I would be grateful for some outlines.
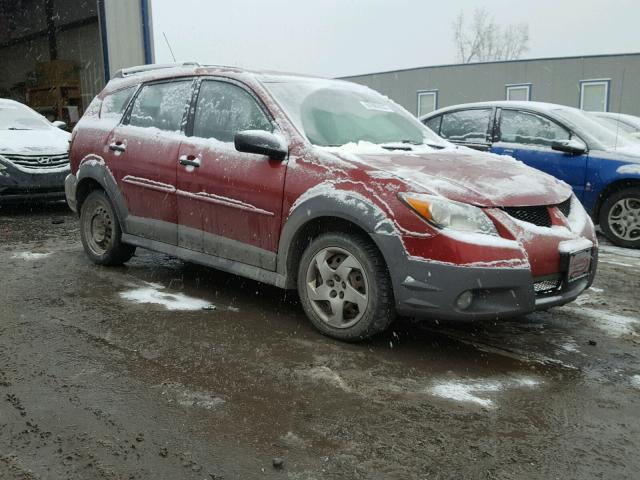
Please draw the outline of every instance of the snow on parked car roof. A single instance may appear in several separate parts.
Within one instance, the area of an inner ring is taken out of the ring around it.
[[[462,109],[484,107],[502,107],[519,108],[538,111],[545,113],[560,109],[567,109],[578,110],[573,107],[545,102],[508,100],[503,100],[499,101],[490,101],[459,104],[441,108],[420,117],[421,120],[431,117],[444,112]]]

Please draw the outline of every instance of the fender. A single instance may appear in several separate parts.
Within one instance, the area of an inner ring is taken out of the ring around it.
[[[113,204],[121,224],[121,228],[126,234],[126,220],[129,215],[129,213],[121,191],[117,184],[116,180],[106,164],[103,158],[97,155],[91,154],[83,158],[76,173],[76,204],[77,202],[77,190],[84,180],[91,179],[97,182],[107,194]]]
[[[380,238],[387,237],[401,244],[392,220],[377,206],[360,194],[350,191],[335,189],[328,190],[325,184],[320,184],[305,193],[295,202],[283,227],[279,244],[277,259],[277,272],[285,278],[285,288],[296,288],[295,281],[295,275],[289,275],[289,267],[292,260],[299,252],[294,248],[298,233],[303,231],[305,225],[315,219],[326,217],[339,218],[353,223],[369,234],[372,239],[383,253],[385,258],[386,242],[379,242]]]

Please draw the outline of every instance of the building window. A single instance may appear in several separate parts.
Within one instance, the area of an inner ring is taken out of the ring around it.
[[[593,111],[608,111],[609,103],[609,99],[610,79],[599,79],[595,80],[586,80],[580,81],[580,107],[582,110]]]
[[[430,90],[428,91],[418,91],[418,100],[417,111],[418,117],[425,115],[437,109],[438,99],[438,90]]]
[[[506,100],[521,101],[531,101],[531,83],[525,84],[510,84],[506,85]]]

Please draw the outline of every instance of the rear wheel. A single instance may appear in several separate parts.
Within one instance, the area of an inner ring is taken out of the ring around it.
[[[105,193],[101,190],[93,190],[81,205],[80,226],[81,238],[85,251],[92,261],[98,264],[110,266],[121,265],[130,259],[135,251],[135,247],[121,242],[122,232],[115,210]]]
[[[611,195],[604,201],[600,210],[600,214],[599,223],[604,234],[615,244],[623,247],[640,248],[640,188],[630,188],[616,192]]]
[[[305,251],[300,262],[298,274],[298,289],[304,311],[316,328],[326,335],[342,340],[357,341],[370,337],[385,330],[395,318],[395,312],[392,287],[385,263],[380,254],[372,243],[366,237],[339,233],[329,233],[320,236],[313,241]]]

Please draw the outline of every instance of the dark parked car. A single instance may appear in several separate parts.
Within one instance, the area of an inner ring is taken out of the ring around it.
[[[514,316],[572,301],[592,283],[596,267],[597,247],[593,224],[567,185],[509,158],[458,148],[436,136],[405,110],[374,91],[352,83],[284,74],[260,73],[225,67],[175,66],[124,70],[101,91],[74,130],[71,149],[72,172],[66,180],[67,203],[80,214],[81,238],[88,256],[97,264],[114,265],[128,261],[137,245],[299,292],[303,308],[314,325],[325,334],[344,340],[362,339],[384,330],[397,314],[466,320]]]
[[[576,195],[608,238],[619,246],[640,248],[640,145],[625,133],[603,126],[588,113],[574,108],[559,105],[535,102],[496,101],[452,106],[435,111],[421,118],[423,122],[442,137],[454,143],[485,151],[508,155],[558,178],[571,185]]]
[[[61,122],[51,123],[45,118],[25,105],[12,100],[0,99],[0,203],[28,200],[59,200],[64,198],[64,180],[70,171],[68,154],[70,134],[60,128],[66,126]]]

